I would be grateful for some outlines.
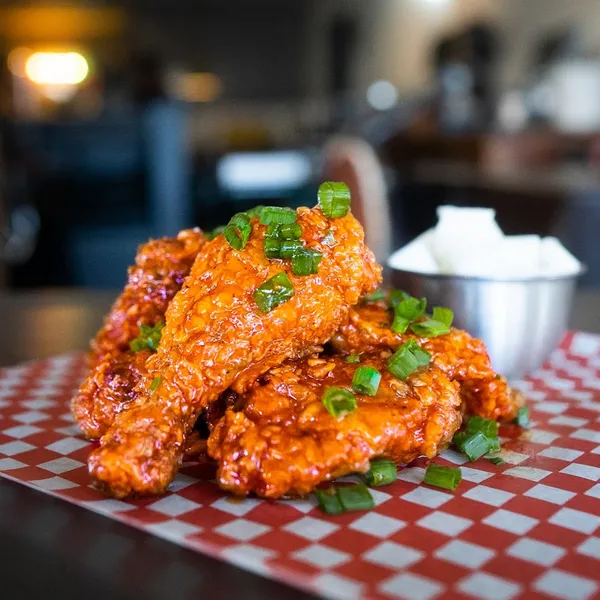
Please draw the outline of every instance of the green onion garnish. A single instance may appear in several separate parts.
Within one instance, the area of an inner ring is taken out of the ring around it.
[[[318,272],[318,268],[322,258],[321,252],[310,249],[300,249],[292,257],[292,271],[294,275],[306,276],[311,274],[315,274]]]
[[[411,297],[411,296],[402,290],[396,289],[390,292],[389,297],[389,301],[392,308],[394,308],[404,300]]]
[[[246,215],[251,218],[256,217],[260,217],[262,210],[266,207],[262,205],[258,205],[246,211],[245,212]]]
[[[390,373],[399,379],[404,380],[416,370],[420,367],[427,366],[431,359],[431,354],[425,350],[414,340],[410,340],[400,346],[388,361],[387,368]]]
[[[377,392],[381,379],[381,373],[375,368],[368,366],[360,366],[355,371],[352,382],[352,388],[357,393],[371,396],[375,396]]]
[[[516,420],[516,424],[523,428],[529,427],[530,422],[529,415],[529,411],[527,406],[523,406],[518,409]]]
[[[363,301],[367,303],[374,303],[383,300],[385,300],[386,296],[386,291],[382,289],[378,289],[373,292],[364,296]]]
[[[340,486],[336,488],[336,492],[341,505],[345,511],[351,511],[366,510],[374,507],[375,505],[373,498],[368,489],[364,483],[358,483],[358,484],[346,486]]]
[[[355,364],[360,362],[360,355],[358,354],[354,353],[345,357],[344,360],[347,363]]]
[[[474,461],[488,453],[491,448],[490,440],[480,431],[479,431],[472,435],[465,432],[461,432],[454,435],[453,441],[459,450],[468,457],[470,461]]]
[[[394,312],[394,320],[391,327],[393,332],[398,333],[404,333],[412,322],[422,316],[425,311],[427,304],[426,298],[417,299],[407,295],[405,298],[395,305]]]
[[[422,337],[436,337],[440,335],[444,335],[450,332],[453,319],[453,313],[450,309],[441,307],[435,307],[433,313],[432,317],[423,321],[411,324],[411,330],[416,334]]]
[[[246,245],[252,230],[252,226],[250,222],[250,218],[244,213],[239,213],[233,216],[224,230],[224,236],[231,247],[237,250],[242,250]]]
[[[274,238],[280,240],[294,240],[299,239],[302,233],[302,229],[298,223],[280,224],[273,223],[267,226],[266,238]]]
[[[424,476],[424,483],[447,490],[455,490],[459,484],[462,478],[462,474],[460,468],[443,466],[432,463],[429,463]]]
[[[280,258],[281,242],[277,239],[269,238],[265,238],[264,243],[264,252],[266,257],[270,259],[276,259]]]
[[[330,219],[343,217],[350,211],[350,203],[351,197],[349,188],[344,182],[324,182],[319,186],[318,193],[318,204],[325,216]]]
[[[320,508],[326,513],[335,515],[344,513],[344,509],[338,497],[336,490],[334,486],[330,486],[327,490],[316,489],[315,492]]]
[[[298,215],[294,209],[283,207],[278,207],[266,206],[260,212],[260,223],[264,225],[277,224],[288,224],[295,223]]]
[[[149,391],[154,392],[159,386],[162,381],[162,377],[154,377],[149,386]]]
[[[156,352],[161,339],[164,322],[160,321],[152,327],[144,324],[140,325],[140,332],[138,336],[129,343],[130,351],[137,352],[148,349],[154,352]]]
[[[343,417],[344,416],[355,409],[357,405],[355,396],[347,389],[339,387],[328,387],[325,391],[322,397],[322,402],[327,411],[335,418]]]
[[[204,233],[207,240],[212,240],[219,235],[223,233],[225,229],[225,225],[222,225],[215,228],[212,231]]]
[[[498,423],[494,420],[485,418],[478,416],[473,416],[468,420],[466,430],[467,434],[473,434],[480,432],[488,438],[497,438],[498,434]]]
[[[493,464],[496,465],[501,465],[505,464],[505,462],[502,458],[498,456],[499,457],[490,457],[485,460],[487,460]]]
[[[296,240],[282,240],[281,243],[280,254],[280,258],[285,259],[291,259],[295,254],[303,249],[303,242]]]
[[[266,314],[275,308],[293,297],[294,293],[294,288],[286,273],[283,271],[269,279],[256,289],[254,293],[254,299],[260,311]]]
[[[397,468],[393,461],[386,459],[378,459],[371,462],[370,469],[365,475],[366,483],[371,486],[376,487],[393,483],[397,477]]]

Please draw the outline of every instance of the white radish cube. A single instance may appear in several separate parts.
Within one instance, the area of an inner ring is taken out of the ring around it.
[[[561,243],[556,237],[545,237],[541,242],[541,262],[540,266],[541,274],[547,276],[552,276],[573,275],[577,273],[581,270],[581,264]]]
[[[393,253],[388,260],[388,264],[391,268],[427,274],[435,274],[439,273],[437,264],[432,254],[430,249],[433,236],[433,229],[430,229],[419,236],[405,246]]]

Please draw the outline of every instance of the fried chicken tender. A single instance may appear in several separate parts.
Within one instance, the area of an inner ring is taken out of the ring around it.
[[[290,358],[301,358],[328,340],[347,318],[349,309],[365,293],[376,288],[381,276],[381,269],[364,243],[364,232],[352,214],[328,221],[319,209],[300,208],[297,215],[305,245],[323,253],[317,275],[293,276],[289,261],[266,259],[264,252],[265,227],[252,218],[253,231],[244,250],[233,250],[222,235],[209,242],[199,255],[182,289],[169,305],[158,351],[146,363],[148,374],[138,386],[141,394],[116,419],[113,425],[101,439],[101,446],[89,456],[89,471],[100,487],[116,497],[163,492],[173,478],[181,459],[186,438],[202,409],[230,387],[239,394],[247,390],[261,374]],[[283,271],[287,273],[294,287],[293,297],[264,315],[254,301],[254,292],[264,282]]]
[[[389,349],[394,350],[410,339],[414,339],[432,355],[432,362],[446,374],[449,379],[460,383],[465,412],[470,415],[476,415],[495,420],[510,421],[515,418],[519,407],[524,403],[521,395],[509,387],[505,378],[498,375],[492,368],[485,344],[462,330],[452,328],[448,334],[430,338],[421,338],[411,333],[397,334],[391,330],[392,314],[382,303],[364,303],[351,309],[348,322],[341,327],[332,339],[332,344],[337,351],[344,353],[371,351],[379,349]]]
[[[329,386],[336,386],[351,389],[352,379],[358,365],[345,362],[341,356],[289,362],[268,372],[263,378],[266,383],[251,390],[241,399],[245,405],[238,413],[231,407],[212,431],[208,441],[208,454],[218,462],[217,480],[221,487],[239,495],[253,493],[268,498],[308,494],[320,483],[354,472],[367,472],[371,458],[386,457],[398,464],[405,464],[422,455],[432,458],[448,445],[461,423],[461,402],[458,382],[453,382],[436,366],[417,370],[405,382],[398,379],[386,371],[387,358],[378,353],[362,355],[361,365],[369,365],[379,370],[382,376],[376,397],[356,394],[358,408],[338,419],[328,413],[322,402],[322,395]]]
[[[90,371],[72,402],[72,411],[75,419],[87,437],[97,438],[104,434],[118,413],[137,396],[135,388],[145,375],[145,362],[149,355],[149,351],[133,352],[129,349],[129,343],[138,336],[142,324],[153,326],[164,319],[166,308],[181,286],[206,239],[199,229],[181,231],[176,237],[152,240],[139,247],[134,266],[128,270],[128,281],[122,293],[115,302],[102,327],[92,342],[89,359]]]

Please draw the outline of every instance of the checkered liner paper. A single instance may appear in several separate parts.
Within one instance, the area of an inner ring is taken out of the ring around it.
[[[370,511],[331,517],[320,512],[312,499],[273,502],[256,499],[236,500],[218,489],[208,466],[184,466],[166,496],[128,501],[108,500],[91,487],[85,464],[91,445],[80,436],[68,409],[69,400],[85,371],[81,356],[62,356],[0,371],[0,475],[204,554],[213,556],[254,572],[330,598],[403,598],[419,600],[441,597],[473,597],[498,600],[517,598],[600,598],[600,484],[600,336],[576,332],[568,335],[542,368],[517,384],[529,401],[533,424],[526,432],[513,427],[502,428],[504,465],[497,466],[483,459],[472,464],[450,449],[437,462],[462,466],[463,481],[454,493],[422,485],[425,463],[421,460],[402,470],[394,484],[373,491],[377,507]]]

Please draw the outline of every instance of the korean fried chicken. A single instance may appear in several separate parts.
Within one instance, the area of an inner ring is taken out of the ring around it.
[[[239,495],[253,492],[262,497],[276,498],[286,495],[302,495],[312,491],[319,483],[354,472],[367,472],[371,458],[386,457],[399,464],[405,464],[422,455],[432,458],[448,445],[461,423],[461,402],[458,383],[450,381],[441,369],[435,366],[419,369],[403,382],[386,371],[386,358],[379,352],[362,355],[361,363],[378,369],[382,376],[376,396],[356,394],[357,408],[345,415],[336,418],[327,411],[322,401],[324,391],[332,385],[350,389],[357,365],[348,363],[341,357],[311,358],[298,362],[289,361],[271,370],[263,377],[264,383],[248,391],[235,405],[242,404],[242,409],[229,408],[213,430],[208,441],[209,455],[218,462],[218,482],[221,487]]]
[[[360,297],[378,286],[381,270],[365,245],[362,227],[351,214],[339,218],[327,219],[320,209],[299,208],[296,214],[304,245],[322,254],[317,274],[294,275],[288,261],[267,259],[264,247],[266,229],[255,216],[251,222],[252,232],[244,249],[235,250],[222,235],[209,242],[198,256],[182,288],[169,305],[158,351],[146,361],[147,372],[136,388],[137,397],[117,417],[88,461],[90,473],[101,488],[118,498],[133,494],[152,494],[164,491],[172,479],[179,465],[187,436],[201,411],[229,387],[240,394],[255,384],[258,377],[287,359],[297,359],[314,352],[315,348],[327,341],[347,318],[350,307],[357,303]],[[270,302],[282,279],[292,286],[283,285],[287,300],[267,312],[258,306],[255,292],[268,281],[274,284],[262,289],[264,300]]]
[[[410,333],[398,334],[391,330],[392,314],[382,302],[377,303],[363,303],[351,309],[348,321],[339,329],[332,339],[332,343],[336,351],[344,353],[367,352],[384,349],[394,350],[410,339],[414,339],[432,355],[432,363],[444,372],[450,380],[459,382],[461,389],[461,395],[466,413],[496,420],[511,421],[516,417],[518,409],[523,403],[522,397],[508,386],[507,381],[493,370],[485,345],[481,340],[471,337],[467,332],[452,328],[449,334],[428,338],[422,338]]]
[[[134,352],[130,349],[130,343],[140,334],[140,326],[145,325],[151,327],[163,320],[167,306],[180,288],[198,253],[207,240],[199,229],[181,231],[176,237],[152,240],[139,247],[134,266],[129,268],[127,284],[105,319],[104,325],[92,342],[89,360],[91,371],[72,402],[73,415],[84,433],[91,438],[97,438],[104,434],[118,413],[137,395],[135,388],[145,375],[145,362],[150,354],[149,350]]]

